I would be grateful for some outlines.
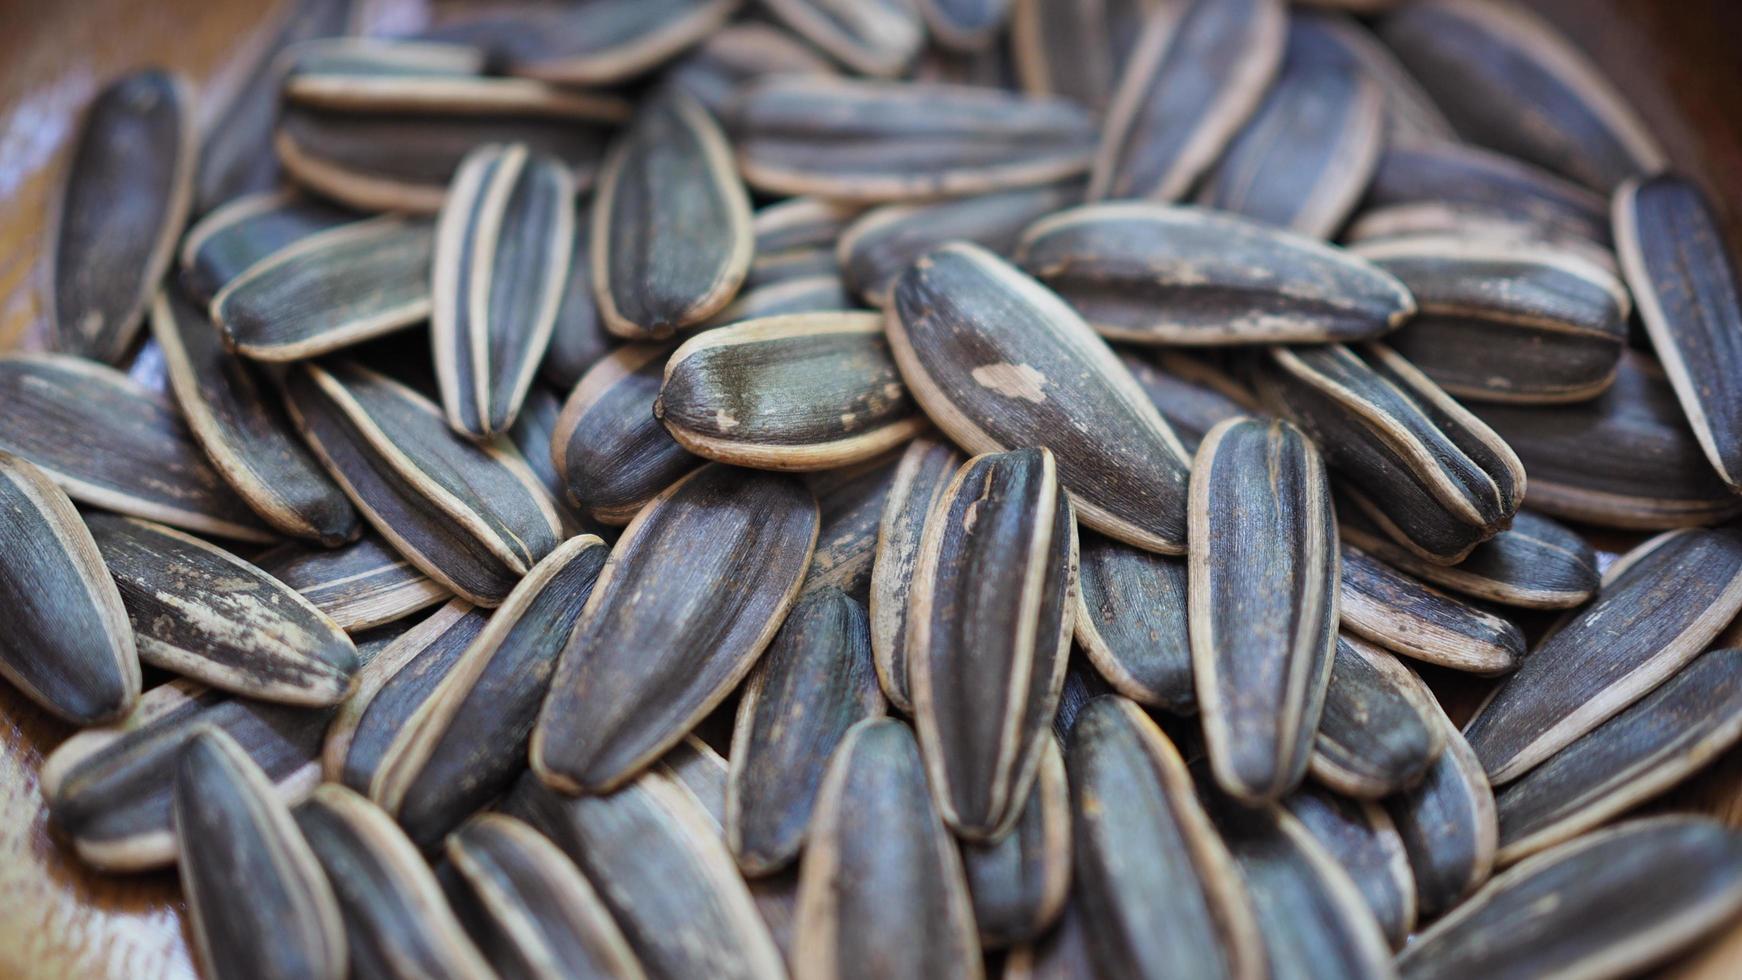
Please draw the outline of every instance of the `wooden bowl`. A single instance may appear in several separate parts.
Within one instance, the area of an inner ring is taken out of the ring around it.
[[[252,46],[261,43],[284,5],[254,0],[74,0],[70,2],[16,3],[0,14],[0,349],[41,343],[43,230],[83,105],[108,78],[151,63],[181,70],[208,93],[233,86]],[[37,776],[44,756],[72,732],[0,682],[0,976],[136,979],[194,975],[182,900],[173,872],[104,877],[87,869],[49,834]],[[1676,167],[1701,177],[1719,195],[1735,255],[1742,236],[1742,64],[1734,46],[1742,34],[1742,4],[1724,0],[1524,0],[1560,27],[1615,80],[1663,141]],[[1742,751],[1734,751],[1650,809],[1700,809],[1742,826]],[[1720,978],[1742,971],[1742,925],[1677,964],[1677,975]],[[423,0],[365,0],[365,17],[375,25],[416,26],[425,14]],[[1444,697],[1467,710],[1474,688],[1454,678],[1432,677]],[[1628,546],[1626,537],[1598,535],[1598,544],[1611,550]]]

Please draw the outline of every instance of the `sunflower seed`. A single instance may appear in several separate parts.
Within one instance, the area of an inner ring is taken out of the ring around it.
[[[641,965],[594,888],[555,844],[520,820],[498,813],[480,814],[447,838],[444,851],[460,885],[457,897],[450,893],[455,909],[498,975],[515,980],[550,980],[577,975],[643,980]]]
[[[915,723],[930,780],[945,822],[962,838],[977,842],[994,842],[1009,832],[1027,800],[1064,677],[1075,605],[1077,545],[1074,515],[1058,484],[1053,456],[1042,448],[976,456],[963,465],[940,494],[926,520],[913,575],[906,638]],[[984,684],[986,677],[1001,678],[1002,684]]]
[[[1084,706],[1071,733],[1067,765],[1072,789],[1075,867],[1074,890],[1096,969],[1106,977],[1258,977],[1266,975],[1263,941],[1245,887],[1229,853],[1201,807],[1186,766],[1173,745],[1148,716],[1123,697],[1098,697]]]
[[[484,438],[510,428],[549,342],[569,272],[574,216],[573,179],[551,158],[531,155],[524,146],[490,146],[473,151],[461,164],[440,215],[433,255],[431,331],[437,375],[448,422],[458,432]]]
[[[340,77],[362,83],[373,80],[438,80],[482,75],[489,66],[489,52],[475,45],[424,40],[346,35],[312,39],[295,46],[283,57],[284,89],[291,93],[298,79]],[[336,93],[342,98],[353,93]]]
[[[1119,351],[1119,357],[1163,417],[1175,431],[1187,449],[1194,453],[1203,436],[1220,421],[1253,413],[1252,407],[1211,386],[1206,381],[1178,369],[1182,366],[1179,358],[1170,358],[1166,367],[1153,364],[1144,356],[1132,351]]]
[[[1487,880],[1493,867],[1497,844],[1497,821],[1493,793],[1478,758],[1435,701],[1434,714],[1444,733],[1444,750],[1418,785],[1386,801],[1385,805],[1404,843],[1415,882],[1417,910],[1422,919],[1430,919],[1449,909]]]
[[[1532,246],[1552,255],[1569,254],[1615,278],[1620,274],[1615,254],[1606,246],[1594,243],[1590,238],[1525,216],[1482,206],[1429,200],[1387,205],[1359,213],[1342,232],[1342,242],[1352,250],[1400,239],[1476,240],[1489,246],[1511,247]]]
[[[399,742],[410,718],[432,697],[438,686],[485,627],[488,615],[458,599],[452,600],[389,644],[372,662],[359,671],[353,693],[340,708],[327,730],[321,752],[324,775],[328,781],[342,783],[367,796],[377,796],[384,761]]]
[[[1011,0],[1010,20],[1012,59],[1023,90],[1033,96],[1056,95],[1068,97],[1098,113],[1104,112],[1113,97],[1115,87],[1142,30],[1145,15],[1161,5],[1160,0],[1107,0],[1098,4],[1062,4],[1046,0]]]
[[[531,729],[559,656],[606,561],[608,547],[596,536],[584,535],[567,540],[530,571],[414,710],[382,753],[369,796],[395,818],[417,844],[431,847],[459,822],[510,787],[523,767]]]
[[[550,117],[585,123],[613,123],[626,121],[633,112],[628,102],[610,96],[570,90],[536,80],[487,76],[473,66],[427,71],[369,63],[369,57],[345,59],[351,63],[310,65],[306,52],[300,52],[284,83],[284,98],[291,103],[334,111],[366,113],[427,113],[462,116]],[[435,45],[406,45],[400,42],[347,39],[340,43],[356,46],[370,46],[390,55],[405,47],[447,47]],[[482,54],[474,49],[458,47],[465,55]]]
[[[1742,735],[1742,650],[1718,649],[1702,655],[1653,692],[1577,740],[1496,794],[1500,831],[1498,861],[1506,865],[1589,830],[1674,786],[1734,745]]]
[[[736,22],[714,32],[666,74],[669,80],[685,89],[719,119],[728,119],[744,86],[765,75],[784,74],[831,75],[836,73],[834,66],[812,47],[776,26],[754,22]]]
[[[1596,557],[1590,545],[1579,534],[1547,518],[1527,510],[1518,511],[1511,527],[1475,547],[1460,564],[1449,566],[1423,560],[1385,535],[1358,513],[1341,509],[1338,529],[1343,539],[1389,565],[1432,583],[1484,601],[1531,609],[1558,609],[1579,606],[1595,592],[1599,579]],[[1359,615],[1345,598],[1344,616]],[[1359,633],[1363,624],[1357,619],[1350,625]],[[1368,637],[1384,645],[1385,638]]]
[[[839,274],[831,272],[793,277],[758,286],[748,287],[708,322],[707,327],[726,326],[744,321],[802,313],[842,312],[853,310],[861,306],[848,292]]]
[[[85,115],[62,190],[52,245],[48,317],[54,349],[111,363],[119,363],[131,348],[148,304],[170,264],[190,203],[196,151],[191,92],[182,77],[153,68],[122,76],[99,93]]]
[[[926,772],[913,736],[905,724],[891,719],[867,719],[852,728],[833,756],[821,786],[800,873],[793,973],[809,977],[948,976],[976,980],[984,975],[973,910],[957,850],[927,790]],[[901,943],[886,942],[891,935],[904,937]]]
[[[917,54],[924,40],[925,28],[915,5],[907,0],[767,0],[767,10],[800,36],[855,72],[873,76],[891,77],[900,75]]]
[[[1314,742],[1311,771],[1315,779],[1339,793],[1359,799],[1378,799],[1417,785],[1444,748],[1445,736],[1436,716],[1432,693],[1392,654],[1353,637],[1339,635],[1322,717]]]
[[[1398,959],[1398,971],[1407,980],[1480,976],[1503,980],[1548,975],[1614,977],[1633,975],[1672,956],[1735,917],[1742,904],[1742,836],[1710,819],[1683,816],[1667,816],[1635,821],[1567,843],[1505,873],[1460,908],[1424,932]]]
[[[1195,712],[1197,705],[1187,633],[1187,565],[1180,557],[1151,554],[1091,532],[1084,532],[1079,545],[1078,604],[1074,619],[1075,640],[1092,665],[1118,692],[1140,703],[1183,715]]]
[[[283,189],[240,197],[210,212],[188,230],[181,243],[179,281],[188,296],[201,303],[208,303],[225,286],[257,262],[307,236],[356,220],[352,213]]]
[[[794,197],[760,208],[753,216],[754,249],[758,257],[823,248],[831,248],[842,233],[861,212],[855,206],[813,197]]]
[[[1237,217],[1194,208],[1121,201],[1072,209],[1044,219],[1029,228],[1016,252],[1019,265],[1064,297],[1103,337],[1126,342],[1171,345],[1257,344],[1357,340],[1386,334],[1410,317],[1416,306],[1402,283],[1363,259],[1334,247]]]
[[[506,435],[550,499],[555,504],[562,528],[560,536],[566,539],[580,533],[598,531],[597,525],[573,511],[565,501],[565,483],[555,466],[551,456],[553,440],[559,421],[562,403],[550,390],[541,384],[534,383],[529,389],[514,424]]]
[[[746,181],[763,192],[792,195],[809,194],[836,200],[872,203],[973,195],[1049,184],[1084,173],[1093,152],[1094,130],[1083,109],[1062,99],[1034,99],[972,86],[799,77],[775,77],[756,82],[743,95],[736,118],[740,165]]]
[[[105,723],[127,715],[140,699],[141,675],[134,637],[119,593],[90,534],[70,499],[37,468],[21,458],[0,452],[0,568],[0,593],[13,597],[0,638],[0,676],[55,716],[81,726]]]
[[[999,37],[1009,14],[1010,0],[918,0],[917,5],[932,39],[950,49],[960,51],[976,51],[990,47]]]
[[[1742,609],[1742,528],[1670,531],[1635,548],[1609,567],[1597,597],[1553,632],[1496,691],[1465,728],[1466,736],[1495,786],[1516,779],[1666,681],[1706,647]]]
[[[855,293],[879,308],[887,308],[896,281],[915,259],[946,241],[960,239],[975,242],[1000,255],[1010,255],[1020,232],[1036,219],[1080,201],[1080,185],[1069,183],[930,202],[887,205],[865,213],[840,234],[836,257],[844,278]]]
[[[632,79],[660,66],[724,25],[739,4],[738,0],[598,0],[586,3],[554,6],[522,5],[460,21],[425,34],[436,40],[455,40],[484,46],[514,74],[570,86],[606,86]]]
[[[870,313],[809,313],[755,320],[706,331],[680,346],[666,363],[663,383],[652,410],[680,444],[695,454],[733,464],[783,470],[827,469],[866,461],[905,442],[929,424],[914,406],[890,356],[881,316]]]
[[[372,533],[355,542],[337,549],[320,549],[290,543],[256,557],[255,565],[296,591],[348,633],[354,633],[399,620],[449,597],[446,589],[429,579]]]
[[[818,499],[820,518],[818,542],[801,591],[801,598],[819,591],[838,588],[863,606],[868,600],[878,533],[884,503],[893,481],[900,454],[894,452],[862,464],[814,474],[806,481]]]
[[[505,808],[546,835],[573,860],[596,889],[649,977],[783,978],[786,974],[779,954],[711,818],[691,792],[669,775],[651,770],[610,795],[563,798],[529,774],[521,779]]]
[[[756,256],[751,263],[743,284],[743,290],[753,290],[794,280],[828,275],[839,276],[840,268],[832,247],[817,246],[793,249],[782,252]]]
[[[1717,476],[1685,418],[1659,365],[1646,354],[1624,351],[1614,384],[1594,401],[1547,410],[1526,406],[1480,405],[1480,419],[1515,448],[1530,474],[1530,503],[1533,508],[1562,519],[1628,529],[1658,529],[1716,522],[1742,510],[1742,502]]]
[[[678,444],[652,412],[662,381],[668,348],[647,345],[626,345],[611,352],[589,369],[565,402],[552,439],[551,458],[564,483],[566,497],[595,519],[607,524],[626,524],[653,497],[703,462]]]
[[[868,625],[863,607],[837,589],[824,589],[797,603],[747,683],[736,713],[724,821],[727,842],[746,875],[765,875],[779,870],[798,856],[828,759],[849,728],[864,718],[881,716],[885,711],[871,659]]]
[[[1005,955],[1003,980],[1090,980],[1097,976],[1080,902],[1067,900],[1055,925],[1035,941],[1012,947]],[[1024,0],[1016,0],[1019,10]]]
[[[597,202],[592,212],[591,273],[603,322],[613,334],[630,339],[661,339],[707,320],[729,302],[743,283],[754,251],[748,199],[732,163],[730,147],[705,109],[683,92],[673,88],[642,108],[634,124],[614,147],[601,176]]]
[[[336,624],[303,597],[249,563],[213,545],[173,529],[132,518],[92,512],[84,518],[120,593],[135,633],[139,656],[144,662],[256,699],[306,706],[327,706],[347,697],[357,665],[355,645]]]
[[[1735,337],[1742,332],[1742,291],[1716,214],[1697,184],[1676,175],[1662,175],[1643,182],[1629,182],[1616,194],[1614,212],[1617,243],[1628,281],[1638,299],[1640,314],[1698,442],[1716,472],[1733,491],[1742,491],[1742,395],[1732,388],[1742,350]]]
[[[267,361],[302,360],[415,325],[428,317],[432,309],[429,276],[434,234],[429,223],[388,216],[350,223],[308,235],[256,262],[217,293],[211,304],[211,315],[223,332],[226,346],[249,358]]]
[[[1374,802],[1349,800],[1322,789],[1307,787],[1284,800],[1284,805],[1316,841],[1348,874],[1372,912],[1390,946],[1400,948],[1412,930],[1416,920],[1415,883],[1401,837],[1384,809]]]
[[[301,185],[358,210],[432,214],[440,209],[452,178],[465,155],[480,145],[524,143],[534,152],[554,157],[569,167],[580,190],[592,186],[607,144],[608,119],[590,120],[531,114],[509,116],[422,112],[371,112],[337,111],[288,102],[281,111],[274,144],[285,170]]]
[[[1330,467],[1348,481],[1353,499],[1389,536],[1425,560],[1451,566],[1464,559],[1474,547],[1506,528],[1524,496],[1525,468],[1503,440],[1398,354],[1376,343],[1357,351],[1341,346],[1273,350],[1259,379],[1261,395],[1270,407],[1301,425],[1316,441]]]
[[[276,398],[241,359],[226,351],[206,314],[172,286],[159,295],[152,305],[151,330],[162,352],[168,377],[191,433],[222,476],[245,502],[278,531],[333,547],[356,538],[363,526],[354,508],[297,437]]]
[[[1249,809],[1228,797],[1220,797],[1209,809],[1246,886],[1273,980],[1307,980],[1311,978],[1388,978],[1393,975],[1390,949],[1374,915],[1357,886],[1335,859],[1291,812],[1274,803]]]
[[[343,978],[348,967],[345,928],[337,901],[318,861],[264,772],[230,736],[215,728],[200,728],[178,755],[173,805],[180,879],[202,965],[217,978],[292,977]]]
[[[1246,125],[1236,134],[1195,195],[1197,202],[1313,237],[1328,238],[1340,228],[1360,200],[1384,145],[1384,98],[1380,87],[1332,30],[1328,17],[1297,13],[1290,16],[1282,65],[1274,84]]]
[[[1287,31],[1286,5],[1276,0],[1192,0],[1182,3],[1157,5],[1147,16],[1141,36],[1123,70],[1109,108],[1088,191],[1088,199],[1147,198],[1177,201],[1209,168],[1258,107],[1282,63]]]
[[[1335,519],[1323,465],[1307,437],[1288,423],[1235,419],[1218,424],[1206,436],[1195,457],[1189,507],[1188,612],[1192,671],[1213,774],[1223,790],[1247,802],[1278,800],[1305,777],[1335,655],[1339,569]]]
[[[1355,251],[1401,280],[1415,297],[1420,312],[1386,342],[1450,394],[1470,400],[1537,403],[1583,401],[1595,397],[1612,383],[1626,337],[1631,303],[1626,289],[1612,273],[1571,253],[1560,254],[1537,243],[1509,243],[1466,238],[1422,236],[1365,244]]]
[[[1362,204],[1368,210],[1430,201],[1487,214],[1507,216],[1567,236],[1605,245],[1610,241],[1609,219],[1602,196],[1555,174],[1503,154],[1450,140],[1414,137],[1393,140],[1386,146]]]
[[[1341,628],[1350,633],[1394,652],[1424,662],[1481,675],[1498,675],[1512,672],[1526,653],[1523,633],[1515,624],[1448,595],[1346,543],[1343,547],[1340,600]]]
[[[910,609],[909,598],[926,518],[964,459],[948,442],[921,436],[910,443],[897,467],[881,512],[869,599],[872,647],[880,686],[891,703],[907,714],[913,713],[908,668],[907,625]]]
[[[531,762],[541,781],[570,792],[607,792],[621,785],[676,742],[734,689],[767,645],[792,604],[812,556],[820,520],[813,495],[793,478],[711,465],[681,480],[650,502],[622,534],[565,649],[532,737]]]
[[[1633,175],[1659,171],[1667,161],[1663,151],[1635,111],[1578,49],[1537,16],[1518,5],[1457,0],[1431,0],[1402,7],[1383,21],[1381,36],[1453,122],[1462,137],[1553,170],[1605,192]]]
[[[613,338],[604,326],[597,307],[591,267],[591,203],[579,205],[573,224],[568,277],[563,281],[563,290],[546,353],[540,364],[541,376],[561,392],[571,391],[588,369],[605,357],[613,348]]]
[[[342,363],[325,367],[309,364],[291,374],[287,395],[292,417],[311,447],[367,520],[406,558],[437,582],[474,604],[493,606],[500,602],[515,582],[556,545],[559,520],[541,484],[506,442],[474,443],[457,436],[443,423],[439,408],[408,388],[370,370]]]
[[[944,433],[971,452],[993,452],[1025,446],[1044,446],[1057,455],[1061,479],[1084,526],[1150,551],[1177,553],[1184,550],[1186,484],[1189,466],[1183,446],[1112,351],[1054,294],[981,247],[956,242],[928,252],[898,281],[887,326],[895,359],[915,399]]]
[[[990,845],[961,844],[962,862],[983,947],[998,948],[1035,940],[1052,927],[1062,911],[1069,890],[1071,865],[1071,808],[1067,776],[1057,738],[1046,737],[1036,779],[1016,825],[1001,841]]]
[[[32,462],[75,501],[210,534],[257,543],[275,539],[211,466],[169,400],[112,369],[81,358],[49,354],[0,355],[0,404],[0,450]]]
[[[337,784],[322,784],[293,811],[297,824],[324,869],[342,912],[355,976],[410,979],[439,977],[480,978],[492,976],[491,970],[452,912],[424,858],[384,812],[354,792]]]

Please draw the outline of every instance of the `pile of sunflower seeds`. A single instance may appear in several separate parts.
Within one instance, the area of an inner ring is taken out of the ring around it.
[[[418,37],[347,37],[347,0],[301,0],[202,145],[187,85],[152,69],[116,80],[91,104],[69,169],[52,251],[48,352],[0,356],[0,674],[76,727],[41,772],[54,831],[87,864],[115,874],[178,866],[202,966],[210,977],[1436,977],[1621,976],[1670,959],[1742,914],[1742,834],[1694,815],[1626,816],[1742,740],[1742,651],[1726,641],[1742,586],[1742,300],[1712,204],[1666,158],[1624,97],[1553,29],[1505,0],[1290,5],[1278,0],[599,0],[537,6],[451,5]],[[1658,532],[1601,571],[1584,533],[1561,524]]]

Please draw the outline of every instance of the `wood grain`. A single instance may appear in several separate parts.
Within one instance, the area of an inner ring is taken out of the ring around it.
[[[127,69],[158,63],[187,72],[202,94],[202,119],[209,118],[213,94],[235,84],[249,51],[262,43],[285,4],[243,0],[80,0],[76,3],[12,3],[0,5],[0,348],[40,345],[42,333],[41,237],[83,106],[105,81]],[[193,975],[177,884],[172,873],[106,878],[87,871],[49,834],[37,776],[44,755],[73,731],[0,684],[0,976],[153,978]],[[1735,93],[1742,90],[1742,63],[1732,48],[1742,29],[1742,6],[1723,0],[1530,0],[1612,75],[1656,131],[1678,167],[1696,174],[1717,197],[1733,247],[1742,243],[1742,115],[1735,112]],[[1652,809],[1697,808],[1742,826],[1742,752],[1733,752]],[[1733,976],[1742,960],[1742,927],[1689,958],[1683,969],[1689,977]],[[366,20],[373,25],[416,26],[427,14],[424,0],[367,0]],[[1487,685],[1432,671],[1429,679],[1462,718]],[[1597,541],[1608,552],[1624,549],[1630,540],[1610,534]]]

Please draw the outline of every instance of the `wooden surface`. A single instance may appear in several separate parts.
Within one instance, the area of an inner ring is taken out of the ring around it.
[[[266,0],[0,0],[0,348],[30,344],[41,332],[40,236],[82,106],[107,79],[129,68],[160,63],[183,71],[212,99],[235,83],[240,56],[262,41],[280,11]],[[191,975],[193,969],[173,872],[121,877],[90,874],[53,839],[47,827],[36,777],[44,755],[71,732],[0,683],[0,977],[106,977],[134,979]],[[1615,78],[1660,136],[1677,167],[1701,176],[1724,204],[1733,243],[1742,241],[1742,59],[1735,46],[1742,33],[1742,5],[1729,0],[1532,0]],[[1652,808],[1698,808],[1742,826],[1742,752],[1735,752]],[[1742,927],[1679,965],[1687,976],[1734,977],[1742,967]],[[369,3],[364,18],[376,26],[415,26],[424,14],[418,0]],[[1449,698],[1467,703],[1476,686],[1439,674],[1433,678]]]

